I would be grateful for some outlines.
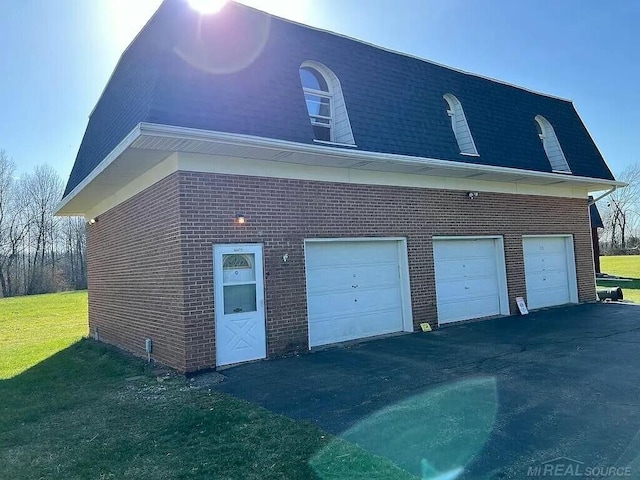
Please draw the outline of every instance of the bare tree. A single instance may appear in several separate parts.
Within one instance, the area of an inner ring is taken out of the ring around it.
[[[86,223],[82,217],[65,217],[61,223],[60,233],[63,244],[60,250],[64,252],[63,261],[64,277],[72,288],[77,289],[83,289],[87,288],[86,264]]]
[[[56,218],[53,214],[62,193],[62,183],[58,175],[50,166],[36,167],[33,173],[17,178],[15,164],[4,151],[0,151],[0,291],[3,297],[25,294],[41,293],[67,289],[83,289],[87,286],[86,265],[86,225],[83,218],[78,217]]]
[[[603,220],[605,227],[604,239],[608,244],[608,251],[612,253],[621,253],[626,251],[628,246],[627,243],[629,236],[637,234],[637,229],[640,218],[640,165],[635,163],[624,170],[618,177],[619,180],[626,182],[629,186],[617,190],[603,200],[606,202],[606,207],[600,209],[604,212],[604,216]]]
[[[28,278],[26,288],[26,294],[40,293],[51,290],[52,286],[55,281],[55,256],[54,243],[55,231],[58,221],[54,215],[55,208],[61,196],[63,187],[59,175],[50,167],[46,165],[36,167],[34,173],[25,177],[24,185],[31,222],[28,234],[30,240],[28,262]]]
[[[23,184],[15,176],[15,164],[4,151],[0,151],[0,285],[3,297],[12,296],[16,293],[14,282],[14,266],[19,257],[25,236],[30,224],[27,214],[26,202],[23,196]]]

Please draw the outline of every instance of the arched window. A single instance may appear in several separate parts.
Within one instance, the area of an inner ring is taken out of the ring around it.
[[[248,269],[252,268],[251,262],[248,255],[233,254],[231,255],[224,255],[223,266],[223,270],[232,269]]]
[[[565,156],[560,145],[552,125],[541,115],[536,115],[535,120],[536,126],[539,137],[541,140],[548,159],[554,172],[571,173]]]
[[[317,62],[306,61],[301,65],[299,72],[309,116],[312,125],[315,141],[338,143],[353,145],[354,140],[340,83],[335,74],[325,66]]]
[[[465,116],[461,103],[454,95],[447,93],[443,97],[447,105],[447,113],[451,118],[452,128],[460,150],[460,154],[479,156]]]

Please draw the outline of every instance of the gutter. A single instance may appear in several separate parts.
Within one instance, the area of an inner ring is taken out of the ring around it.
[[[612,193],[617,187],[627,186],[624,182],[565,174],[542,172],[505,167],[460,162],[449,160],[357,150],[317,144],[303,144],[295,142],[248,135],[148,123],[139,123],[81,182],[58,203],[55,210],[55,215],[108,167],[137,140],[144,136],[217,143],[236,146],[251,147],[297,153],[355,159],[371,162],[419,165],[425,168],[441,168],[481,174],[495,173],[515,176],[514,183],[523,178],[536,178],[576,184],[597,184],[614,187],[604,195]]]
[[[584,183],[592,184],[597,183],[618,187],[627,186],[624,182],[559,173],[543,172],[513,168],[460,162],[456,161],[368,151],[336,148],[331,146],[303,144],[295,142],[241,134],[237,134],[157,124],[141,123],[137,127],[141,136],[148,136],[171,137],[182,140],[213,141],[240,146],[251,146],[297,153],[304,153],[381,162],[396,162],[418,164],[427,167],[436,167],[484,173],[499,173],[545,179],[553,179],[577,184]]]
[[[90,183],[123,153],[132,145],[134,141],[140,137],[140,130],[141,124],[138,124],[88,175],[65,196],[62,198],[56,206],[54,212],[54,216],[58,214],[61,209],[65,206]]]

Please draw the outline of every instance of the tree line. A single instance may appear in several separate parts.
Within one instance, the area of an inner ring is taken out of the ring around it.
[[[43,293],[73,289],[83,289],[87,286],[86,263],[86,223],[82,217],[54,217],[54,211],[63,194],[63,181],[54,169],[48,165],[38,166],[30,173],[17,176],[15,163],[4,151],[0,151],[0,291],[2,297]]]
[[[600,247],[601,253],[609,255],[632,254],[640,254],[640,165],[636,163],[629,166],[616,177],[619,181],[627,183],[627,187],[617,189],[611,194],[602,199],[597,205],[603,221],[604,229],[600,236]]]
[[[87,285],[86,262],[86,223],[83,217],[54,217],[54,211],[63,194],[63,181],[54,169],[47,165],[35,167],[31,173],[17,176],[15,163],[4,150],[0,150],[0,296],[5,297],[35,294],[74,289],[85,289]],[[615,191],[597,203],[605,226],[600,236],[600,245],[602,254],[640,254],[640,165],[636,163],[628,167],[617,176],[618,180],[628,183],[627,187]]]

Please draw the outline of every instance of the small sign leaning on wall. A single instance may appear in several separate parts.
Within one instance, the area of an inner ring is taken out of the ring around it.
[[[529,313],[524,299],[523,297],[516,297],[516,302],[521,315],[526,315]]]

